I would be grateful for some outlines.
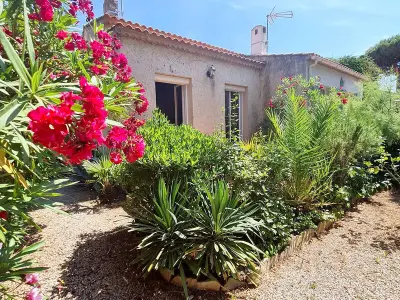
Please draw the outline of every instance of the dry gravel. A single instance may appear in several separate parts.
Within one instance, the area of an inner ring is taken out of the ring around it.
[[[359,205],[356,210],[351,212],[327,234],[314,240],[294,256],[264,276],[258,288],[236,291],[227,298],[238,299],[400,299],[400,197],[386,192],[375,197],[370,201]],[[157,276],[143,280],[138,272],[130,263],[135,256],[133,250],[136,240],[134,236],[121,228],[129,223],[129,218],[119,206],[101,206],[96,200],[96,196],[84,186],[80,185],[62,190],[65,195],[60,199],[64,204],[63,209],[70,215],[61,215],[48,209],[32,212],[35,221],[45,228],[33,237],[37,239],[42,238],[47,242],[42,251],[35,254],[35,258],[41,265],[48,266],[48,270],[41,273],[41,290],[50,299],[184,299],[181,288],[169,285]],[[225,299],[224,295],[217,293],[192,291],[193,299]]]
[[[61,209],[69,213],[67,216],[48,209],[43,209],[32,212],[33,219],[44,228],[41,232],[32,237],[36,240],[43,239],[46,243],[42,250],[32,255],[39,265],[49,267],[49,269],[40,273],[41,292],[49,299],[94,299],[105,300],[116,299],[120,300],[131,299],[184,299],[182,289],[166,283],[159,277],[144,279],[131,263],[135,256],[133,249],[137,240],[134,235],[123,228],[131,221],[119,205],[100,205],[96,198],[96,194],[92,192],[84,185],[77,185],[60,190],[64,195],[56,200],[64,204]],[[220,299],[220,294],[195,291],[191,293],[198,299]],[[28,291],[27,286],[12,287],[22,296]]]
[[[299,252],[266,275],[262,276],[262,282],[258,288],[239,291],[234,292],[236,299],[375,299],[396,300],[400,299],[400,195],[385,192],[373,197],[370,201],[361,204],[353,211],[349,213],[327,234],[313,240]]]

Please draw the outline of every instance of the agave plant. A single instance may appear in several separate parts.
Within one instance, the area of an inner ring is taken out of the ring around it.
[[[252,242],[250,235],[255,235],[260,236],[259,231],[261,224],[253,218],[257,213],[257,206],[248,202],[244,201],[230,192],[228,185],[223,181],[218,181],[211,190],[206,188],[200,196],[199,205],[194,207],[191,213],[194,220],[194,227],[189,230],[193,236],[193,246],[187,251],[187,255],[191,256],[198,268],[197,275],[202,273],[210,277],[215,276],[226,281],[229,277],[238,278],[240,277],[239,273],[245,271],[256,272],[256,267],[259,260],[259,254],[262,253]]]

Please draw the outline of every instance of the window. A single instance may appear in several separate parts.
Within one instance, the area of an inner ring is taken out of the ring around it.
[[[243,96],[243,92],[235,91],[231,91],[227,90],[225,93],[225,124],[226,138],[231,139],[241,137],[242,131],[242,116]]]
[[[156,105],[162,113],[166,115],[169,120],[171,124],[179,125],[188,123],[187,95],[187,88],[190,82],[189,79],[170,76],[164,75],[156,75],[155,85],[156,93]]]
[[[255,29],[255,35],[259,34],[258,33],[258,29]]]
[[[263,33],[266,33],[266,27],[263,27]]]

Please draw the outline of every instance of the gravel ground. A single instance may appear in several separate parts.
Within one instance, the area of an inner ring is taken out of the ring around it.
[[[83,185],[76,185],[60,190],[64,195],[56,200],[65,205],[60,208],[70,214],[66,215],[47,209],[43,209],[32,212],[33,219],[44,228],[40,233],[34,235],[33,239],[37,240],[44,239],[45,245],[41,251],[35,253],[33,257],[39,265],[49,267],[46,271],[40,273],[41,292],[49,299],[94,299],[105,300],[116,299],[120,300],[149,299],[184,299],[182,289],[165,283],[162,278],[156,276],[144,280],[140,274],[131,263],[135,256],[134,249],[136,238],[123,227],[131,221],[119,205],[108,206],[100,205],[96,199],[96,195]],[[192,295],[197,299],[220,299],[223,295],[215,293],[192,291]],[[14,291],[18,291],[18,294],[23,295],[29,290],[27,286],[13,286]]]
[[[352,211],[327,234],[313,240],[294,256],[264,276],[258,288],[238,290],[227,296],[232,299],[400,299],[400,196],[385,192],[375,197],[370,201],[359,205],[356,210]],[[139,273],[130,263],[135,257],[134,247],[136,240],[134,236],[122,228],[131,221],[119,206],[102,206],[96,200],[96,195],[88,190],[85,186],[79,185],[63,189],[64,196],[58,200],[65,205],[61,208],[70,215],[61,215],[48,209],[38,210],[32,213],[34,220],[44,228],[32,238],[37,239],[44,239],[47,245],[34,256],[40,265],[50,267],[40,274],[41,290],[50,299],[173,299],[184,299],[181,288],[169,285],[157,276],[143,280]],[[219,293],[191,291],[192,298],[197,300],[222,299],[226,297]]]
[[[400,300],[400,194],[394,195],[387,191],[374,197],[370,201],[360,204],[354,211],[350,212],[327,234],[313,240],[295,255],[262,277],[261,285],[254,289],[248,289],[234,292],[234,299],[387,299]]]

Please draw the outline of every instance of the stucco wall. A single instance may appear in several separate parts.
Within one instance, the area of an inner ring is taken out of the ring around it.
[[[319,76],[322,83],[326,86],[340,88],[340,81],[342,77],[344,81],[344,87],[343,85],[344,90],[361,95],[362,95],[362,82],[358,79],[330,68],[319,64],[315,65],[310,61],[311,68],[310,66],[310,77]]]
[[[225,85],[229,84],[247,87],[247,95],[245,99],[243,113],[243,136],[246,140],[257,130],[263,116],[260,112],[263,108],[261,97],[261,70],[254,68],[190,53],[177,49],[171,48],[126,36],[121,36],[123,47],[121,51],[126,54],[133,71],[134,78],[143,83],[146,90],[146,95],[150,102],[149,111],[153,110],[156,106],[155,75],[162,74],[190,78],[191,84],[188,89],[189,97],[192,101],[192,118],[189,122],[196,128],[203,132],[208,134],[221,127],[224,122],[224,113]],[[212,64],[216,69],[215,78],[211,79],[205,74]]]
[[[288,77],[302,74],[306,79],[308,70],[308,57],[304,55],[300,54],[291,54],[287,55],[277,55],[255,56],[250,56],[253,58],[267,63],[263,71],[263,81],[264,97],[263,101],[265,105],[268,100],[275,94],[276,87],[281,83],[281,77]]]

